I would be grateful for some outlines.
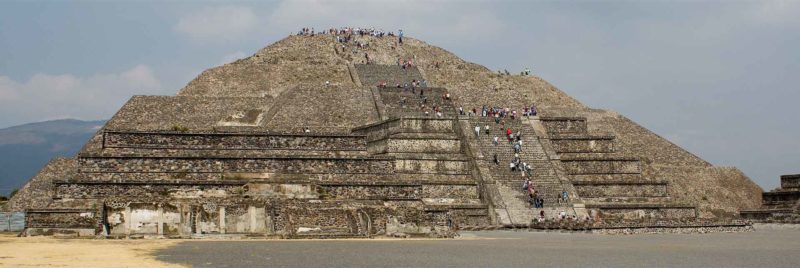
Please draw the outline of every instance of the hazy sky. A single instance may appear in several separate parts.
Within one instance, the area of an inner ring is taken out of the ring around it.
[[[800,1],[703,2],[625,1],[536,2],[532,1],[394,1],[362,2],[354,1],[274,2],[144,2],[120,3],[94,2],[0,2],[0,128],[23,123],[61,118],[107,119],[133,94],[171,95],[204,69],[246,56],[304,26],[321,29],[333,26],[371,26],[388,30],[404,29],[404,33],[444,48],[467,60],[495,69],[518,71],[526,67],[591,107],[617,111],[716,165],[737,166],[767,190],[777,187],[780,174],[800,173],[800,119],[798,105],[800,92]]]

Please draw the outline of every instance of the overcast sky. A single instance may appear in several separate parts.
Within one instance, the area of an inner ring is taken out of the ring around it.
[[[406,34],[444,48],[465,59],[491,68],[517,71],[529,66],[534,72],[591,107],[615,110],[716,165],[737,166],[768,191],[777,186],[780,174],[800,173],[800,86],[800,1],[703,2],[603,1],[558,2],[510,1],[506,2],[392,1],[366,3],[354,1],[238,3],[206,2],[64,3],[0,2],[0,128],[30,122],[62,118],[107,119],[133,94],[172,95],[202,70],[246,56],[304,26],[321,29],[333,26],[372,26],[389,30],[403,29]]]

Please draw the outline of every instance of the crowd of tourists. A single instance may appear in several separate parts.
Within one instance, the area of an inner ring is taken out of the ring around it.
[[[474,129],[474,133],[477,138],[487,138],[491,140],[493,146],[500,146],[504,144],[514,153],[508,164],[509,170],[512,173],[519,172],[523,182],[521,189],[527,197],[530,206],[535,209],[540,209],[540,214],[537,220],[544,221],[545,217],[544,213],[545,199],[534,183],[531,179],[533,175],[533,167],[523,160],[520,155],[523,151],[523,133],[519,130],[513,129],[505,124],[509,120],[517,120],[524,117],[537,116],[537,109],[535,105],[531,105],[520,109],[523,111],[520,117],[516,110],[509,108],[503,108],[496,106],[489,106],[485,105],[479,109],[474,107],[471,111],[465,111],[462,106],[458,108],[459,114],[463,115],[476,116],[494,119],[495,127],[490,126],[491,123],[479,124],[475,125]],[[559,203],[567,203],[571,200],[569,194],[565,189],[557,194],[553,200]],[[564,214],[551,217],[556,220],[569,220],[575,218],[574,214],[571,219]],[[501,161],[497,154],[493,154],[492,162],[496,165],[500,165]],[[493,135],[492,129],[496,129],[497,134]],[[502,139],[499,136],[505,135]]]
[[[385,31],[382,29],[377,29],[373,27],[369,28],[353,27],[330,28],[322,31],[317,31],[313,28],[305,27],[298,31],[296,35],[301,36],[330,35],[336,37],[338,43],[349,43],[354,36],[369,36],[381,38],[384,37],[397,37],[399,45],[403,43],[404,32],[401,28],[396,34],[390,31]]]
[[[369,36],[378,37],[391,36],[391,37],[404,35],[402,29],[398,31],[397,36],[394,32],[388,31],[388,32],[381,29],[377,29],[373,27],[368,28],[366,27],[350,27],[330,28],[325,30],[319,31],[315,31],[314,27],[305,27],[298,31],[296,35],[301,36],[329,35],[346,35]]]
[[[370,44],[368,40],[363,38],[356,40],[355,37],[362,36],[369,36],[379,38],[387,37],[396,38],[396,42],[390,43],[391,48],[394,49],[398,46],[403,44],[403,40],[404,34],[402,29],[398,30],[397,35],[393,32],[374,28],[349,27],[331,28],[321,31],[317,31],[313,28],[304,27],[297,32],[296,35],[301,36],[310,36],[323,35],[334,36],[337,43],[341,44],[341,47],[335,49],[345,54],[347,48],[346,44],[353,44],[352,51],[353,54],[358,54],[360,49],[361,50],[369,48]],[[364,52],[364,63],[369,64],[372,62],[368,54]],[[404,65],[404,67],[411,65]]]
[[[512,120],[518,119],[520,115],[518,112],[518,110],[507,107],[503,108],[498,106],[488,107],[487,105],[483,105],[483,106],[479,111],[478,108],[474,108],[470,111],[465,111],[463,107],[459,107],[459,115],[463,115],[485,117],[494,118],[495,123],[498,124],[509,117]],[[524,117],[535,116],[537,115],[537,110],[535,105],[531,105],[530,107],[525,107],[521,108],[522,113],[520,114]]]

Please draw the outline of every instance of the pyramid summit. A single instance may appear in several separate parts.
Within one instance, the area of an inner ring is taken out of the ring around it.
[[[735,167],[717,167],[613,111],[591,109],[537,76],[500,74],[461,59],[443,49],[412,38],[345,31],[329,31],[322,34],[295,34],[262,49],[249,57],[206,70],[172,96],[134,96],[104,125],[74,158],[52,160],[8,204],[9,210],[26,211],[27,235],[67,232],[83,235],[192,237],[213,234],[233,234],[287,237],[451,236],[456,229],[499,227],[607,229],[621,227],[638,228],[708,226],[745,226],[738,223],[739,211],[761,206],[761,189]]]

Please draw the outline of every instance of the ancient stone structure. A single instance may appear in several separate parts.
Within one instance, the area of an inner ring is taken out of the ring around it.
[[[498,75],[481,66],[464,61],[439,48],[408,37],[400,47],[389,37],[353,36],[369,47],[337,42],[331,35],[291,36],[265,48],[250,57],[203,72],[174,96],[133,96],[74,158],[52,160],[8,204],[12,211],[25,211],[27,235],[62,233],[82,235],[192,237],[212,235],[239,235],[296,238],[311,237],[450,236],[455,227],[528,226],[544,210],[547,223],[564,213],[568,218],[591,219],[593,228],[616,227],[704,226],[701,222],[735,220],[738,210],[758,207],[761,189],[735,168],[717,168],[614,112],[588,108],[537,77]],[[518,157],[532,168],[531,181],[544,201],[544,208],[532,209],[522,188],[522,174],[507,168],[514,154],[501,128],[510,128],[525,141]],[[502,120],[458,113],[459,106],[468,111],[486,106],[508,107],[520,111],[535,103],[540,115]],[[396,64],[399,59],[413,59],[414,65],[404,69]],[[425,81],[421,87],[396,87],[413,81]],[[369,54],[371,64],[362,64],[364,52]],[[500,144],[493,144],[492,136],[501,136]],[[482,129],[477,136],[473,130],[476,125]],[[376,87],[383,80],[387,88]]]
[[[781,186],[777,189],[768,192],[764,192],[762,196],[763,202],[762,206],[757,209],[742,210],[741,214],[743,218],[757,222],[770,223],[800,223],[800,174],[795,174],[791,175],[784,175],[780,177]]]

